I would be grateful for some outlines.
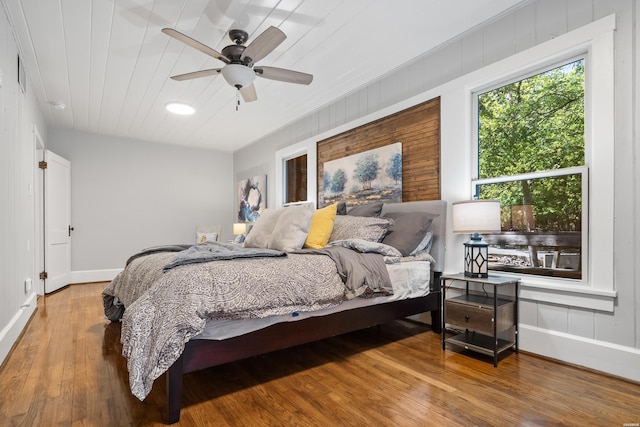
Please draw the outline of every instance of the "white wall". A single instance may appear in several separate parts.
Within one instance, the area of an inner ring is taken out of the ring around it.
[[[275,152],[291,145],[320,140],[436,96],[442,96],[441,148],[442,152],[442,198],[451,201],[459,200],[460,195],[469,193],[470,140],[468,135],[460,135],[460,129],[468,128],[469,103],[451,102],[452,94],[464,91],[464,76],[609,15],[616,13],[615,50],[615,137],[613,141],[597,141],[612,146],[615,164],[614,183],[614,223],[604,225],[614,229],[614,270],[610,280],[617,294],[612,312],[573,307],[571,292],[561,295],[568,302],[546,302],[532,298],[521,300],[521,349],[640,381],[640,276],[636,266],[640,264],[638,249],[640,241],[639,188],[637,169],[638,138],[636,132],[640,119],[637,106],[640,100],[637,90],[640,75],[638,69],[640,39],[635,23],[640,16],[636,2],[631,0],[537,0],[458,39],[375,82],[346,95],[341,99],[235,153],[234,160],[237,169],[263,170],[270,178],[275,177]],[[459,271],[461,265],[450,248],[446,271]],[[273,178],[268,181],[270,205],[274,204],[276,186]],[[451,235],[449,248],[460,242]],[[461,145],[460,137],[469,143]],[[552,294],[546,300],[554,300]]]
[[[4,9],[0,7],[0,207],[0,363],[3,361],[36,307],[36,296],[35,291],[37,286],[35,261],[34,186],[35,145],[33,130],[35,126],[44,139],[46,135],[46,127],[30,89],[30,82],[28,78],[26,94],[22,93],[17,82],[17,63],[18,49],[13,37]],[[33,279],[33,287],[31,291],[26,292],[24,283],[27,278]]]
[[[111,279],[115,272],[123,268],[127,258],[137,251],[146,247],[171,243],[192,243],[195,238],[195,225],[222,224],[222,239],[232,239],[234,184],[232,154],[210,150],[151,143],[147,142],[70,130],[49,128],[48,149],[71,161],[71,213],[73,230],[71,256],[72,282],[81,282]]]

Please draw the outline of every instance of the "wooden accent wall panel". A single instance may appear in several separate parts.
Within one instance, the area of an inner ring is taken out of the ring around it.
[[[402,141],[403,168],[402,201],[437,200],[441,198],[440,187],[440,97],[426,102],[332,137],[317,143],[317,195],[321,197],[323,185],[323,165],[326,162]],[[321,206],[320,199],[317,206]]]

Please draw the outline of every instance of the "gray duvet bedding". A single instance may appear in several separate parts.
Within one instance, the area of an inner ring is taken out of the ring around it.
[[[333,259],[351,258],[350,249],[336,248],[336,256],[323,256],[328,254],[293,253],[280,257],[243,258],[222,261],[202,262],[165,269],[176,258],[176,253],[158,251],[131,259],[128,265],[103,291],[105,313],[112,321],[122,314],[122,334],[123,354],[127,360],[132,393],[142,401],[150,391],[154,380],[170,367],[180,355],[189,339],[204,330],[207,319],[239,319],[263,317],[305,311],[313,311],[334,306],[353,296],[382,292],[390,288],[389,278],[381,254],[368,254],[354,263],[367,263],[366,269],[376,273],[359,271],[356,282],[349,279],[351,267]]]

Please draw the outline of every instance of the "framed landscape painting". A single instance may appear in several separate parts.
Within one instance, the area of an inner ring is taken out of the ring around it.
[[[367,203],[373,201],[402,202],[402,142],[396,142],[386,146],[325,162],[322,167],[324,171],[321,202],[322,207],[338,201],[345,201],[350,206]]]

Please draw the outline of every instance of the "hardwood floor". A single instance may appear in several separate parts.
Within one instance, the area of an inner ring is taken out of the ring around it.
[[[442,351],[439,336],[422,325],[401,321],[390,324],[190,374],[185,377],[181,426],[251,426],[276,425],[319,426],[349,425],[354,426],[548,426],[552,425],[611,426],[638,425],[640,421],[640,385],[522,353],[506,355],[495,369],[487,358],[452,350]],[[21,426],[79,425],[96,426],[162,425],[164,421],[164,377],[159,378],[145,401],[139,401],[129,392],[126,362],[120,353],[119,324],[111,324],[103,318],[101,295],[105,282],[70,286],[49,296],[39,298],[37,311],[20,339],[0,369],[0,425]]]

